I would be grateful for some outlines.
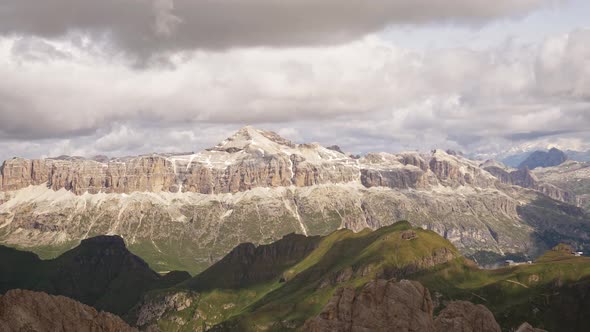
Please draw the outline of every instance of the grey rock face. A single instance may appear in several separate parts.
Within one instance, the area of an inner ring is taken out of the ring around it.
[[[429,291],[418,282],[405,280],[399,282],[382,280],[369,281],[357,295],[353,288],[341,288],[337,290],[332,298],[319,315],[306,321],[303,330],[309,332],[359,332],[363,331],[450,332],[500,332],[501,330],[492,313],[484,305],[475,305],[469,302],[462,301],[450,302],[433,321],[433,303]]]
[[[109,160],[102,158],[87,160],[80,158],[64,158],[37,160],[17,158],[5,161],[0,170],[0,188],[4,191],[14,191],[30,186],[45,184],[53,190],[65,189],[77,195],[105,193],[160,192],[192,192],[205,194],[236,193],[259,187],[306,187],[315,185],[360,182],[366,187],[387,187],[396,189],[425,188],[442,185],[454,187],[468,185],[483,187],[493,186],[495,180],[475,164],[464,158],[437,150],[430,156],[422,156],[416,153],[405,153],[394,155],[384,153],[370,154],[360,159],[351,158],[335,148],[330,149],[314,144],[294,144],[273,133],[246,127],[217,146],[197,154],[183,155],[155,155]]]
[[[501,330],[492,313],[484,305],[476,305],[472,303],[464,301],[455,301],[448,304],[440,313],[437,317],[434,324],[436,331],[447,332],[500,332]]]
[[[530,325],[530,324],[525,322],[520,325],[516,331],[517,332],[547,332],[546,330],[535,328]]]
[[[131,327],[118,317],[110,313],[100,312],[93,308],[63,296],[54,296],[41,292],[35,292],[17,289],[9,291],[0,297],[0,331],[24,331],[51,332],[56,331],[129,332],[138,330]]]
[[[308,320],[305,324],[303,330],[310,332],[336,331],[340,332],[367,331],[414,331],[435,332],[434,325],[432,318],[433,306],[429,291],[418,282],[405,280],[398,282],[382,280],[376,280],[365,285],[359,294],[355,294],[354,288],[339,288],[318,317]]]
[[[535,169],[534,172],[535,176],[544,182],[564,190],[571,194],[575,200],[575,205],[582,207],[588,211],[590,211],[590,162],[585,162],[567,161],[555,167],[539,168]]]
[[[174,311],[176,312],[181,311],[191,306],[195,298],[198,299],[198,293],[180,292],[176,292],[159,295],[153,298],[146,298],[138,305],[138,309],[136,325],[140,327],[143,327],[158,320],[168,311]]]
[[[578,201],[573,193],[562,189],[550,183],[540,181],[532,171],[526,168],[510,171],[501,168],[497,166],[486,166],[484,169],[499,179],[502,183],[519,186],[525,188],[536,190],[556,200],[576,205],[578,205]]]

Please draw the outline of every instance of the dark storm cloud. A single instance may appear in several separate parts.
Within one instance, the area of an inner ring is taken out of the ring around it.
[[[572,133],[572,130],[563,130],[545,131],[539,130],[541,131],[534,131],[522,133],[516,133],[508,135],[504,138],[511,140],[518,141],[528,141],[550,136],[556,136],[556,135]]]
[[[73,34],[91,35],[95,40],[101,40],[107,45],[122,49],[133,55],[145,58],[161,52],[191,49],[222,49],[245,46],[272,46],[321,45],[345,42],[381,29],[390,24],[414,24],[438,22],[477,24],[501,16],[522,14],[531,9],[557,0],[450,0],[442,1],[420,0],[373,0],[369,1],[347,0],[137,0],[18,0],[3,2],[0,6],[0,34],[33,35],[48,38],[57,38]]]

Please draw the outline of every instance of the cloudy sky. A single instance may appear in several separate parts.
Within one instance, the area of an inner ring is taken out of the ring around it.
[[[0,160],[14,156],[39,157],[64,154],[90,156],[97,154],[117,156],[156,152],[197,151],[213,145],[246,124],[273,130],[297,142],[316,141],[326,145],[337,144],[349,152],[420,150],[451,148],[486,156],[551,145],[580,150],[590,149],[590,1],[584,0],[320,0],[20,0],[0,2]]]

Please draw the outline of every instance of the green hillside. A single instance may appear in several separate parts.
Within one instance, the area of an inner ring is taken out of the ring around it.
[[[290,266],[282,265],[283,271],[272,278],[238,287],[223,287],[219,281],[211,282],[212,271],[230,271],[239,274],[239,270],[229,264],[230,260],[222,261],[204,273],[208,278],[198,276],[172,289],[152,293],[154,299],[164,294],[191,290],[193,297],[192,305],[180,312],[170,311],[165,313],[155,322],[163,331],[184,331],[203,330],[224,331],[280,331],[300,329],[305,320],[318,314],[338,287],[349,285],[359,288],[374,278],[415,279],[428,287],[439,305],[436,309],[440,309],[446,301],[460,299],[483,304],[489,308],[507,332],[525,321],[554,331],[557,325],[563,331],[585,331],[587,326],[579,312],[588,309],[578,289],[590,285],[590,258],[572,256],[568,251],[552,250],[532,264],[527,264],[493,270],[482,270],[472,262],[462,257],[448,241],[431,231],[413,228],[405,221],[374,231],[367,230],[357,233],[347,230],[339,230],[321,239],[314,250],[297,263]],[[564,326],[561,317],[576,315]]]
[[[458,251],[445,239],[430,231],[412,228],[408,222],[400,222],[374,231],[367,230],[357,233],[347,230],[339,230],[321,239],[316,249],[296,264],[286,267],[273,278],[238,289],[219,287],[215,281],[212,289],[207,277],[203,283],[198,282],[204,278],[198,276],[179,286],[172,292],[184,289],[199,290],[199,296],[195,296],[193,306],[180,313],[171,312],[161,318],[157,324],[164,330],[175,330],[180,327],[170,328],[179,315],[184,319],[191,317],[198,317],[181,327],[181,331],[190,331],[194,329],[211,327],[218,323],[214,330],[255,330],[263,328],[281,330],[301,327],[307,318],[318,314],[338,287],[349,284],[360,287],[368,281],[377,277],[383,278],[404,277],[447,261],[460,257]],[[202,273],[209,276],[211,270],[224,270],[223,266],[216,265]],[[228,264],[227,269],[234,269]]]

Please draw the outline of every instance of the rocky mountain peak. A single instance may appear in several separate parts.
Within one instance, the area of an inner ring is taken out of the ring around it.
[[[251,126],[245,126],[239,130],[234,134],[211,149],[209,150],[218,151],[223,151],[233,153],[248,149],[259,150],[273,154],[278,153],[285,148],[296,148],[295,144],[274,132],[257,129]]]
[[[480,164],[481,169],[482,168],[485,169],[489,167],[495,167],[503,170],[507,170],[509,169],[506,165],[499,161],[493,159],[489,159]]]
[[[566,154],[562,151],[556,148],[552,148],[548,151],[535,151],[524,160],[518,167],[519,169],[526,168],[530,169],[534,169],[538,167],[548,167],[560,165],[568,159]]]

